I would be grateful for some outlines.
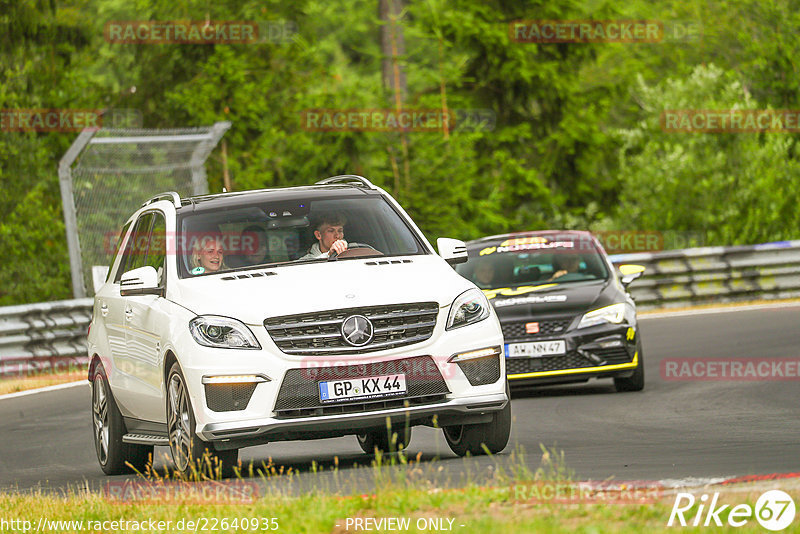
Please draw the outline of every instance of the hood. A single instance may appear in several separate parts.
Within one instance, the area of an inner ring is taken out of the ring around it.
[[[351,259],[238,271],[178,280],[170,297],[197,315],[211,314],[232,317],[251,325],[260,325],[266,318],[279,316],[355,307],[428,301],[436,301],[440,306],[449,306],[457,295],[474,286],[459,275],[438,255],[383,258]],[[248,275],[269,271],[275,275],[252,277]],[[396,263],[380,264],[381,260]]]
[[[495,296],[489,300],[494,306],[499,317],[513,317],[550,314],[583,313],[607,305],[624,300],[619,291],[610,280],[567,283],[561,284],[553,283],[515,288],[484,290],[488,297]]]

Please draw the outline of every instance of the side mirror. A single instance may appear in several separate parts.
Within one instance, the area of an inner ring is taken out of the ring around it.
[[[108,277],[109,267],[107,266],[101,266],[93,265],[91,271],[92,275],[93,287],[95,293],[97,293],[104,284]]]
[[[451,265],[454,265],[467,262],[468,258],[466,244],[462,241],[449,238],[437,238],[437,246],[440,256]]]
[[[162,296],[163,291],[158,282],[158,275],[156,269],[151,266],[144,266],[124,273],[121,278],[120,283],[120,294],[123,296],[146,295],[157,295]]]
[[[641,276],[645,270],[645,267],[640,265],[626,264],[618,266],[618,270],[620,274],[621,282],[625,288],[633,281]]]

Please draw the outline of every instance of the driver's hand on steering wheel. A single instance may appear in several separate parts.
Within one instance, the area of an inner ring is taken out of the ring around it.
[[[340,254],[346,250],[347,250],[348,246],[347,242],[341,238],[333,243],[328,251],[328,256],[332,252],[336,252],[336,254]]]

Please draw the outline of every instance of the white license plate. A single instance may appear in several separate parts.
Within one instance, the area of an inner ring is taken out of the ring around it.
[[[372,398],[403,394],[407,391],[405,374],[393,374],[374,377],[328,381],[319,382],[319,394],[321,403],[349,399],[357,399]]]
[[[506,344],[506,357],[540,357],[566,354],[566,345],[565,340],[557,340],[553,341],[528,342],[524,343],[512,343]]]

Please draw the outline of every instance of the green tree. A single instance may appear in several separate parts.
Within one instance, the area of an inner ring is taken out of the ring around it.
[[[708,244],[733,245],[796,238],[800,215],[796,207],[800,186],[796,180],[800,167],[796,154],[797,148],[794,136],[782,133],[671,133],[662,131],[660,119],[662,110],[702,109],[709,110],[742,109],[763,109],[743,87],[736,75],[713,65],[696,67],[690,77],[666,80],[652,87],[640,80],[637,96],[642,105],[642,119],[636,126],[619,132],[623,144],[619,152],[619,169],[623,190],[621,201],[614,220],[619,227],[664,231],[705,232]]]

